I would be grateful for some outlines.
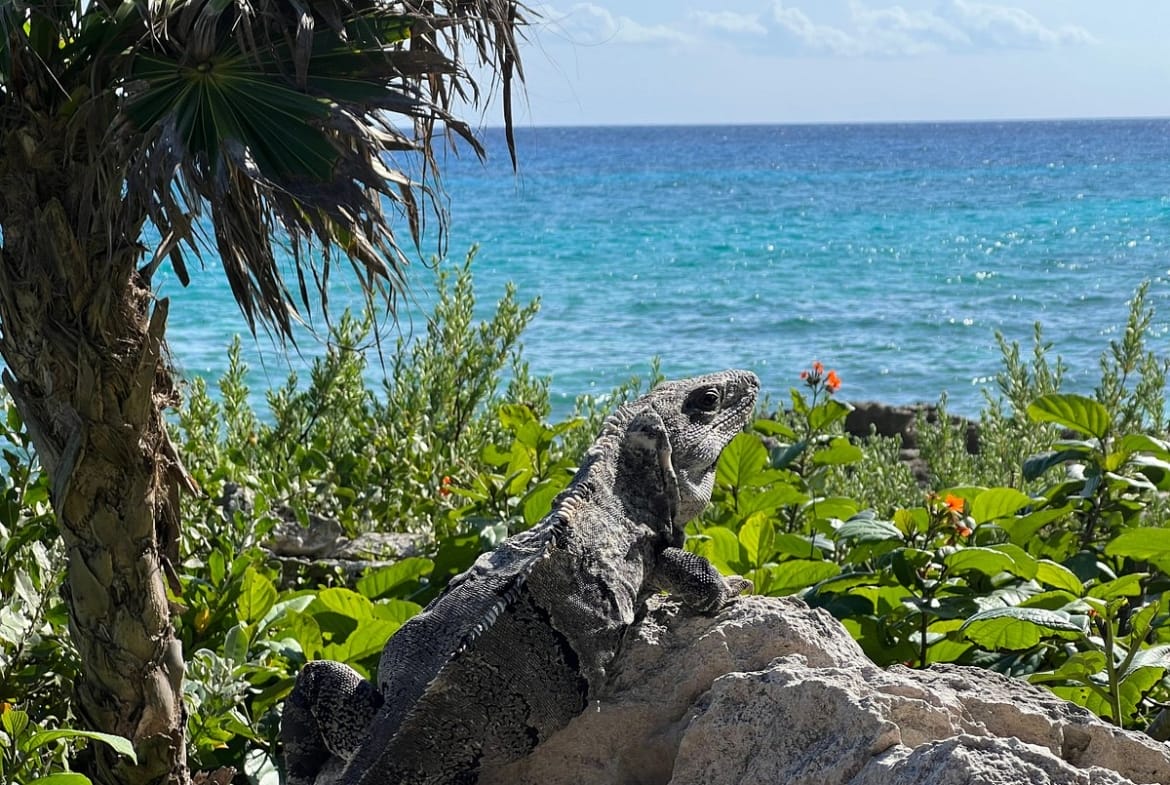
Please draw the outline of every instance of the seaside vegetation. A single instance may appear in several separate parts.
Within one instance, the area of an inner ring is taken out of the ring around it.
[[[978,419],[980,450],[967,453],[964,428],[945,416],[916,423],[926,482],[899,460],[899,439],[845,435],[847,380],[815,361],[798,375],[783,405],[761,413],[752,430],[736,437],[720,459],[713,505],[688,531],[688,546],[727,572],[748,576],[762,595],[797,595],[839,618],[875,663],[920,668],[939,662],[975,665],[1029,680],[1125,728],[1149,730],[1170,698],[1170,528],[1165,528],[1170,461],[1165,418],[1167,361],[1146,344],[1152,314],[1144,286],[1135,293],[1123,335],[1103,349],[1099,384],[1090,396],[1062,391],[1063,365],[1037,326],[1029,352],[1002,336],[1003,367]],[[539,307],[508,288],[489,318],[476,323],[470,256],[462,266],[437,266],[437,301],[423,336],[393,346],[380,387],[367,382],[371,321],[347,315],[335,324],[327,350],[303,381],[295,375],[266,395],[266,412],[254,408],[237,342],[215,397],[202,380],[192,379],[172,423],[188,470],[202,490],[183,499],[179,588],[170,598],[188,667],[184,688],[190,761],[196,770],[236,767],[235,781],[276,785],[279,708],[306,660],[331,657],[372,676],[384,640],[485,549],[540,520],[607,412],[657,381],[657,366],[604,397],[581,399],[571,417],[551,423],[547,380],[533,374],[523,359],[522,334]],[[0,497],[0,758],[0,782],[84,784],[74,762],[100,744],[132,756],[125,740],[81,731],[72,700],[78,662],[60,589],[64,556],[49,503],[50,487],[15,407],[5,400],[0,432],[6,471]],[[264,546],[278,526],[332,518],[348,536],[375,531],[413,534],[417,552],[351,579],[337,569],[282,565]]]
[[[164,346],[171,299],[158,294],[163,269],[184,288],[194,276],[222,273],[252,335],[262,330],[290,343],[295,324],[328,313],[328,283],[347,276],[366,302],[393,310],[405,290],[404,267],[425,244],[445,249],[449,209],[442,185],[448,151],[487,155],[467,116],[485,124],[498,110],[513,163],[512,99],[523,80],[519,46],[536,15],[516,0],[427,0],[420,2],[233,0],[65,0],[21,2],[0,1],[0,322],[3,326],[4,385],[26,422],[9,419],[7,428],[35,445],[39,462],[26,487],[7,479],[9,519],[4,522],[4,641],[0,679],[21,682],[30,656],[62,655],[53,677],[72,686],[72,715],[0,707],[0,782],[25,781],[52,767],[61,732],[38,730],[51,716],[99,732],[129,737],[132,748],[91,733],[81,769],[103,785],[189,784],[186,701],[198,702],[207,679],[237,672],[214,658],[184,662],[191,640],[176,638],[172,602],[191,570],[182,563],[183,494],[196,492],[167,426],[166,413],[180,395]],[[46,498],[56,516],[47,525],[63,540],[64,564],[50,538],[29,535],[25,520],[47,516]],[[76,785],[82,774],[57,771],[40,785]],[[37,555],[24,549],[39,542],[43,554],[35,569],[18,568]],[[72,636],[55,651],[50,639],[68,627]]]

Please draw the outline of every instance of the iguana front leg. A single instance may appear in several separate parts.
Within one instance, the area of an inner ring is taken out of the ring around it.
[[[739,576],[725,577],[705,558],[676,547],[668,547],[663,550],[658,558],[652,580],[653,585],[682,600],[688,606],[703,613],[710,613],[719,609],[736,596],[752,590],[753,584],[748,580]]]
[[[383,701],[375,684],[364,679],[346,664],[326,660],[308,662],[298,675],[296,683],[285,704],[281,726],[281,733],[287,770],[286,785],[312,785],[322,768],[333,756],[349,761],[365,736]]]

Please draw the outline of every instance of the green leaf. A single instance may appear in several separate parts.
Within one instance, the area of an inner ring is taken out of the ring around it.
[[[1137,709],[1145,695],[1160,682],[1164,674],[1164,668],[1144,668],[1134,671],[1130,677],[1121,681],[1117,695],[1123,717],[1114,720],[1119,724],[1127,724],[1133,721]],[[1053,685],[1049,688],[1057,695],[1080,705],[1102,718],[1112,718],[1113,708],[1108,693],[1104,687],[1095,684],[1090,686],[1076,687],[1068,687],[1061,685]]]
[[[1098,439],[1105,439],[1112,427],[1111,418],[1107,408],[1099,402],[1084,396],[1073,394],[1054,393],[1038,397],[1027,408],[1027,414],[1033,421],[1054,423]]]
[[[324,649],[325,657],[336,661],[350,663],[363,659],[381,651],[390,637],[401,627],[401,623],[382,619],[370,618],[359,625],[346,637],[343,643],[326,645]]]
[[[1092,650],[1093,651],[1077,652],[1070,656],[1056,671],[1060,675],[1065,678],[1086,680],[1095,675],[1105,670],[1107,662],[1106,654],[1102,651]]]
[[[525,425],[538,424],[537,416],[529,406],[521,404],[503,404],[499,407],[498,416],[501,425],[513,433]]]
[[[1001,607],[982,611],[968,618],[960,629],[968,638],[984,648],[994,651],[1001,650],[1018,651],[1033,648],[1044,637],[1081,637],[1085,631],[1064,612],[1022,607]]]
[[[1137,714],[1137,710],[1143,699],[1152,690],[1161,683],[1166,674],[1167,668],[1164,664],[1156,667],[1139,667],[1133,668],[1126,673],[1120,684],[1119,695],[1122,712],[1122,722],[1126,723],[1131,722]]]
[[[831,546],[832,542],[823,540],[823,538],[811,537],[790,533],[776,533],[774,540],[774,552],[804,558],[810,558],[820,551],[823,546]]]
[[[132,61],[133,77],[144,86],[125,107],[128,115],[140,129],[146,130],[171,121],[190,153],[205,155],[209,161],[218,161],[231,142],[238,142],[249,152],[252,163],[266,176],[282,179],[303,178],[323,182],[332,177],[339,155],[323,126],[330,115],[329,101],[282,85],[258,58],[219,55],[208,60],[203,68],[193,68],[158,54],[138,54]]]
[[[1032,607],[1050,610],[1068,610],[1070,605],[1077,600],[1077,596],[1064,589],[1053,589],[1036,593],[1017,603],[1011,603],[1020,607]]]
[[[954,639],[953,633],[960,629],[963,623],[962,619],[945,619],[932,622],[928,628],[927,664],[956,662],[972,648],[972,644],[968,642]]]
[[[1049,451],[1043,452],[1025,459],[1022,465],[1023,478],[1028,482],[1036,479],[1052,468],[1070,461],[1083,460],[1090,454],[1090,450],[1086,448],[1078,448]]]
[[[971,503],[970,514],[977,524],[981,524],[1012,515],[1024,507],[1036,502],[1032,498],[1013,488],[997,487],[988,489],[978,494]]]
[[[900,531],[906,536],[926,531],[929,525],[929,515],[925,508],[921,507],[906,509],[896,509],[893,518],[893,522]]]
[[[92,785],[92,781],[85,775],[75,772],[57,772],[31,780],[26,785]]]
[[[947,554],[942,561],[951,573],[958,573],[974,571],[990,577],[1009,570],[1014,566],[1014,560],[1007,554],[984,547],[964,547]]]
[[[1164,572],[1170,572],[1170,528],[1143,527],[1126,530],[1111,540],[1105,547],[1106,555],[1127,557],[1139,561],[1151,562]]]
[[[763,490],[747,489],[741,489],[736,504],[737,513],[742,516],[749,516],[758,512],[771,513],[783,507],[803,504],[808,501],[808,496],[803,493],[796,487],[786,482],[779,482]]]
[[[9,736],[15,739],[20,737],[29,726],[30,722],[28,713],[22,710],[16,709],[10,709],[0,712],[0,725]]]
[[[745,552],[749,564],[755,567],[760,567],[772,557],[774,551],[775,533],[775,526],[769,516],[761,512],[751,514],[740,528],[738,535],[738,539]]]
[[[1088,686],[1068,686],[1061,684],[1052,684],[1047,686],[1053,694],[1062,699],[1082,707],[1100,717],[1108,717],[1110,713],[1110,705],[1102,687],[1096,685]]]
[[[1148,577],[1148,573],[1130,573],[1110,581],[1096,585],[1089,589],[1087,596],[1108,602],[1123,597],[1138,597],[1143,593],[1141,581]]]
[[[553,500],[565,487],[564,483],[558,480],[544,480],[526,493],[522,503],[522,511],[525,522],[528,526],[533,526],[549,514]]]
[[[916,586],[919,582],[919,574],[927,568],[934,560],[935,556],[934,552],[908,547],[900,547],[887,554],[882,555],[878,561],[878,565],[883,567],[888,566],[892,569],[894,576],[902,586]]]
[[[1011,543],[1002,543],[990,546],[991,550],[998,551],[1007,555],[1013,560],[1013,564],[1005,571],[1027,580],[1035,579],[1038,569],[1037,560],[1020,547]]]
[[[1170,446],[1166,442],[1141,433],[1127,434],[1116,441],[1115,446],[1116,451],[1130,454],[1140,452],[1151,453],[1170,459]]]
[[[748,433],[740,433],[724,449],[718,460],[716,478],[718,484],[724,487],[737,488],[751,486],[754,480],[768,464],[768,453],[758,436]]]
[[[843,574],[824,580],[816,586],[816,594],[835,594],[844,593],[859,586],[873,586],[882,583],[884,576],[880,573],[868,571],[864,572],[856,572]]]
[[[803,394],[797,388],[793,387],[789,389],[793,412],[797,414],[803,416],[807,415],[809,411],[809,405]]]
[[[420,612],[423,608],[418,604],[407,600],[397,599],[377,601],[374,606],[374,613],[377,618],[402,624]]]
[[[29,737],[24,748],[24,752],[30,752],[56,740],[63,739],[83,739],[99,741],[111,747],[115,752],[128,758],[132,763],[137,764],[137,758],[132,743],[124,737],[100,732],[74,729],[41,730]]]
[[[704,557],[724,574],[742,574],[750,567],[741,556],[741,545],[734,531],[721,526],[712,526],[704,529],[700,535],[688,537],[686,543],[687,549]]]
[[[842,524],[836,531],[836,539],[858,543],[865,543],[885,541],[903,541],[904,537],[901,531],[890,522],[866,517],[854,517]]]
[[[451,577],[464,571],[473,562],[480,552],[478,532],[472,532],[439,538],[439,547],[434,559],[434,567],[432,571],[430,587],[436,592],[444,586]]]
[[[814,452],[812,458],[813,464],[818,466],[837,465],[845,465],[859,462],[863,457],[863,452],[859,447],[851,443],[847,437],[842,436],[832,439],[828,447]]]
[[[268,578],[258,572],[255,567],[249,566],[244,576],[242,590],[236,607],[238,620],[245,623],[253,623],[263,619],[275,603],[278,595],[276,588]]]
[[[791,559],[765,569],[769,577],[764,592],[770,596],[785,596],[801,590],[839,574],[841,568],[833,562],[821,560]]]
[[[1148,603],[1135,610],[1130,618],[1129,631],[1128,635],[1131,641],[1139,642],[1146,640],[1153,621],[1161,606],[1161,599]]]
[[[856,515],[859,511],[858,503],[853,499],[846,497],[829,497],[811,500],[806,507],[815,514],[816,518],[821,519],[835,518],[841,520],[846,520]]]
[[[1041,583],[1055,588],[1067,591],[1078,597],[1083,595],[1085,591],[1083,584],[1071,570],[1064,566],[1048,559],[1042,559],[1037,562],[1037,571],[1035,579]]]
[[[1055,681],[1073,681],[1088,682],[1092,677],[1105,669],[1107,661],[1106,656],[1103,652],[1096,650],[1081,652],[1076,652],[1070,656],[1054,671],[1035,673],[1028,677],[1029,683],[1043,683]]]
[[[387,596],[405,586],[413,588],[421,577],[431,574],[435,563],[429,559],[420,557],[409,557],[390,566],[368,572],[357,581],[356,588],[359,593],[370,599],[376,599]]]
[[[226,573],[226,567],[224,554],[218,549],[212,551],[208,556],[207,561],[208,575],[211,583],[217,586],[223,583]]]
[[[249,637],[247,626],[241,622],[230,628],[226,634],[223,649],[224,658],[238,665],[244,665],[248,660]]]
[[[789,441],[793,441],[797,438],[795,432],[792,428],[777,420],[764,418],[754,420],[753,429],[765,435],[775,437]]]
[[[316,619],[310,614],[299,612],[292,612],[289,617],[287,626],[288,630],[300,645],[306,660],[321,659],[323,642],[322,632]]]
[[[1002,519],[996,524],[1007,532],[1012,542],[1022,547],[1027,547],[1034,544],[1034,538],[1037,532],[1045,526],[1058,520],[1069,514],[1072,509],[1072,504],[1059,507],[1050,507],[1034,511],[1024,516]]]
[[[295,613],[304,611],[312,604],[314,597],[312,593],[305,593],[277,602],[269,611],[260,622],[258,626],[260,630],[266,629],[276,621]]]
[[[785,446],[774,448],[769,452],[770,465],[776,469],[783,469],[787,467],[806,450],[808,445],[806,441],[801,440]]]
[[[1122,675],[1124,679],[1130,674],[1142,668],[1153,668],[1170,669],[1170,643],[1142,649],[1135,653],[1127,669]]]
[[[834,399],[830,398],[817,405],[809,411],[808,416],[809,427],[814,431],[823,432],[832,424],[846,417],[853,407]]]
[[[370,600],[354,591],[345,588],[331,587],[318,592],[316,605],[320,605],[326,609],[355,620],[373,619],[373,607]]]

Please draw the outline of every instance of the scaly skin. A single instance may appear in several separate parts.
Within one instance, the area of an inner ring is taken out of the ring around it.
[[[726,579],[705,559],[682,550],[685,525],[709,504],[718,454],[751,419],[760,382],[750,371],[728,371],[664,384],[610,416],[571,484],[554,502],[550,513],[536,526],[505,541],[450,583],[444,593],[391,637],[382,653],[376,688],[342,663],[309,662],[286,703],[282,728],[289,785],[315,785],[323,766],[347,762],[339,780],[346,785],[461,785],[476,782],[479,769],[520,758],[582,711],[601,689],[625,632],[650,594],[664,589],[698,612],[714,612],[751,585],[741,578]]]

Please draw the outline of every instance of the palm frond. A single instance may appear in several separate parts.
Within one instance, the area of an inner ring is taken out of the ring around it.
[[[207,217],[232,290],[253,330],[261,323],[290,339],[298,307],[312,308],[309,279],[324,303],[323,281],[339,253],[351,263],[364,290],[392,307],[405,285],[404,269],[421,245],[428,210],[439,215],[437,234],[441,244],[446,218],[435,197],[440,187],[434,152],[439,127],[465,141],[478,156],[484,152],[469,126],[451,114],[454,97],[474,102],[481,96],[468,67],[483,64],[509,86],[518,60],[517,37],[523,23],[515,1],[493,0],[385,4],[353,1],[199,0],[162,6],[136,4],[150,31],[129,50],[123,90],[127,125],[142,139],[128,171],[128,200],[140,206],[159,229],[172,261],[179,253],[176,237],[182,236],[189,251],[196,250],[192,218]],[[296,297],[285,283],[286,274],[297,278]],[[282,253],[280,237],[287,238],[288,254]]]

